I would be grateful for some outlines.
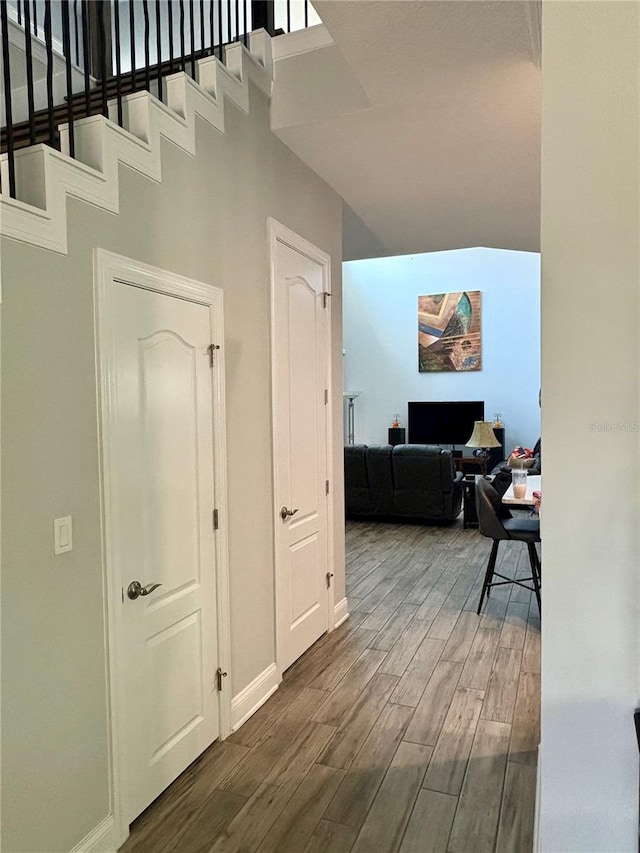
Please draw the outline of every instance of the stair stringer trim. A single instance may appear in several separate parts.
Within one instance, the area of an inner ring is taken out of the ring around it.
[[[267,97],[271,95],[272,71],[270,37],[262,30],[249,35],[249,51],[240,43],[229,46],[226,51],[226,67],[212,56],[197,61],[198,83],[182,72],[166,77],[166,105],[148,92],[137,92],[123,98],[124,129],[102,115],[89,117],[74,123],[75,159],[68,156],[68,130],[66,124],[61,126],[62,153],[43,144],[15,151],[17,200],[0,194],[0,236],[65,254],[68,248],[67,197],[76,198],[115,215],[119,212],[119,164],[123,164],[156,182],[162,181],[161,137],[170,140],[190,156],[196,155],[196,116],[224,134],[226,101],[230,102],[245,113],[249,113],[249,83],[254,83]],[[7,186],[7,156],[0,157],[3,186]],[[112,102],[110,113],[116,108]]]

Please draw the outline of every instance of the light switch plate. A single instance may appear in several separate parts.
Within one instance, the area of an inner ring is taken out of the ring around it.
[[[54,520],[54,553],[57,555],[71,551],[73,547],[72,534],[72,516],[63,517]]]

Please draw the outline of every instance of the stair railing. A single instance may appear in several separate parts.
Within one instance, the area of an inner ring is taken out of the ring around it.
[[[0,136],[0,150],[7,155],[7,186],[0,191],[16,198],[15,151],[38,142],[60,149],[59,123],[67,123],[69,155],[75,157],[74,123],[87,116],[100,113],[109,117],[110,104],[114,104],[114,119],[123,126],[123,96],[145,89],[163,100],[165,76],[181,70],[196,79],[198,59],[213,55],[224,63],[226,46],[236,42],[248,43],[248,33],[264,27],[272,36],[320,22],[308,0],[0,0],[0,17],[5,125]],[[24,70],[24,80],[14,80]]]

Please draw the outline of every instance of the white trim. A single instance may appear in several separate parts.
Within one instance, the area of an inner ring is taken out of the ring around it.
[[[335,541],[335,506],[334,497],[336,489],[336,480],[334,476],[334,452],[333,403],[334,399],[333,390],[333,337],[332,316],[333,300],[331,295],[327,300],[326,315],[326,378],[327,400],[325,407],[326,465],[326,478],[329,482],[329,492],[326,498],[327,526],[327,558],[328,570],[333,571],[334,576],[328,590],[328,631],[332,632],[336,628],[335,615]],[[323,266],[323,288],[325,292],[332,294],[331,257],[321,252],[325,259]]]
[[[232,730],[235,731],[243,725],[267,700],[278,688],[282,678],[274,661],[246,687],[231,700],[231,712]]]
[[[532,847],[533,853],[540,853],[540,803],[542,779],[541,776],[541,757],[542,753],[541,746],[539,743],[537,755],[536,780],[536,788],[534,810],[534,826],[533,845]]]
[[[272,217],[267,217],[271,296],[270,303],[270,341],[272,410],[276,379],[274,356],[275,278],[275,255],[277,243],[281,243],[304,255],[322,266],[324,292],[331,292],[331,259],[329,255]],[[326,478],[330,483],[329,493],[326,497],[327,561],[328,571],[333,566],[334,548],[334,501],[335,485],[332,474],[334,453],[332,414],[332,351],[331,299],[329,297],[326,312],[326,387],[328,391],[328,402],[325,407],[326,427]],[[280,528],[274,513],[274,587],[275,607],[276,663],[279,672],[283,672],[283,641],[280,613],[281,607],[277,566],[277,539]],[[279,505],[277,497],[277,480],[278,438],[272,411],[272,477],[275,505]],[[334,583],[328,588],[327,603],[327,631],[331,632],[335,626],[334,601]]]
[[[275,37],[272,41],[272,51],[274,61],[302,54],[333,45],[334,41],[327,29],[322,23],[314,26]]]
[[[74,847],[70,853],[115,853],[119,845],[116,842],[114,836],[115,825],[113,816],[109,815],[88,834]]]
[[[116,667],[121,654],[122,639],[119,579],[107,569],[112,562],[112,545],[113,491],[111,485],[113,451],[110,444],[111,426],[116,416],[115,357],[110,317],[111,285],[114,280],[127,282],[157,292],[200,303],[209,307],[212,335],[221,348],[217,350],[212,371],[214,435],[214,481],[215,505],[219,514],[219,527],[215,537],[218,640],[218,662],[223,671],[229,672],[231,660],[227,502],[225,385],[224,360],[223,293],[221,289],[97,248],[94,254],[94,274],[98,423],[99,431],[103,559],[103,583],[108,656],[109,707],[111,764],[110,769],[111,805],[118,847],[128,838],[128,827],[121,801],[124,775],[121,733],[127,722],[121,717],[124,706],[121,681],[117,676]],[[223,688],[219,695],[220,738],[224,739],[231,731],[231,690]]]
[[[338,627],[346,621],[349,617],[347,597],[345,597],[336,604],[334,608],[334,629]]]

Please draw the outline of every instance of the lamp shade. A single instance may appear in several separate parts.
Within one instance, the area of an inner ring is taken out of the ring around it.
[[[472,434],[466,443],[466,446],[471,447],[484,448],[499,447],[500,443],[496,437],[491,423],[483,421],[475,421],[474,428]]]

